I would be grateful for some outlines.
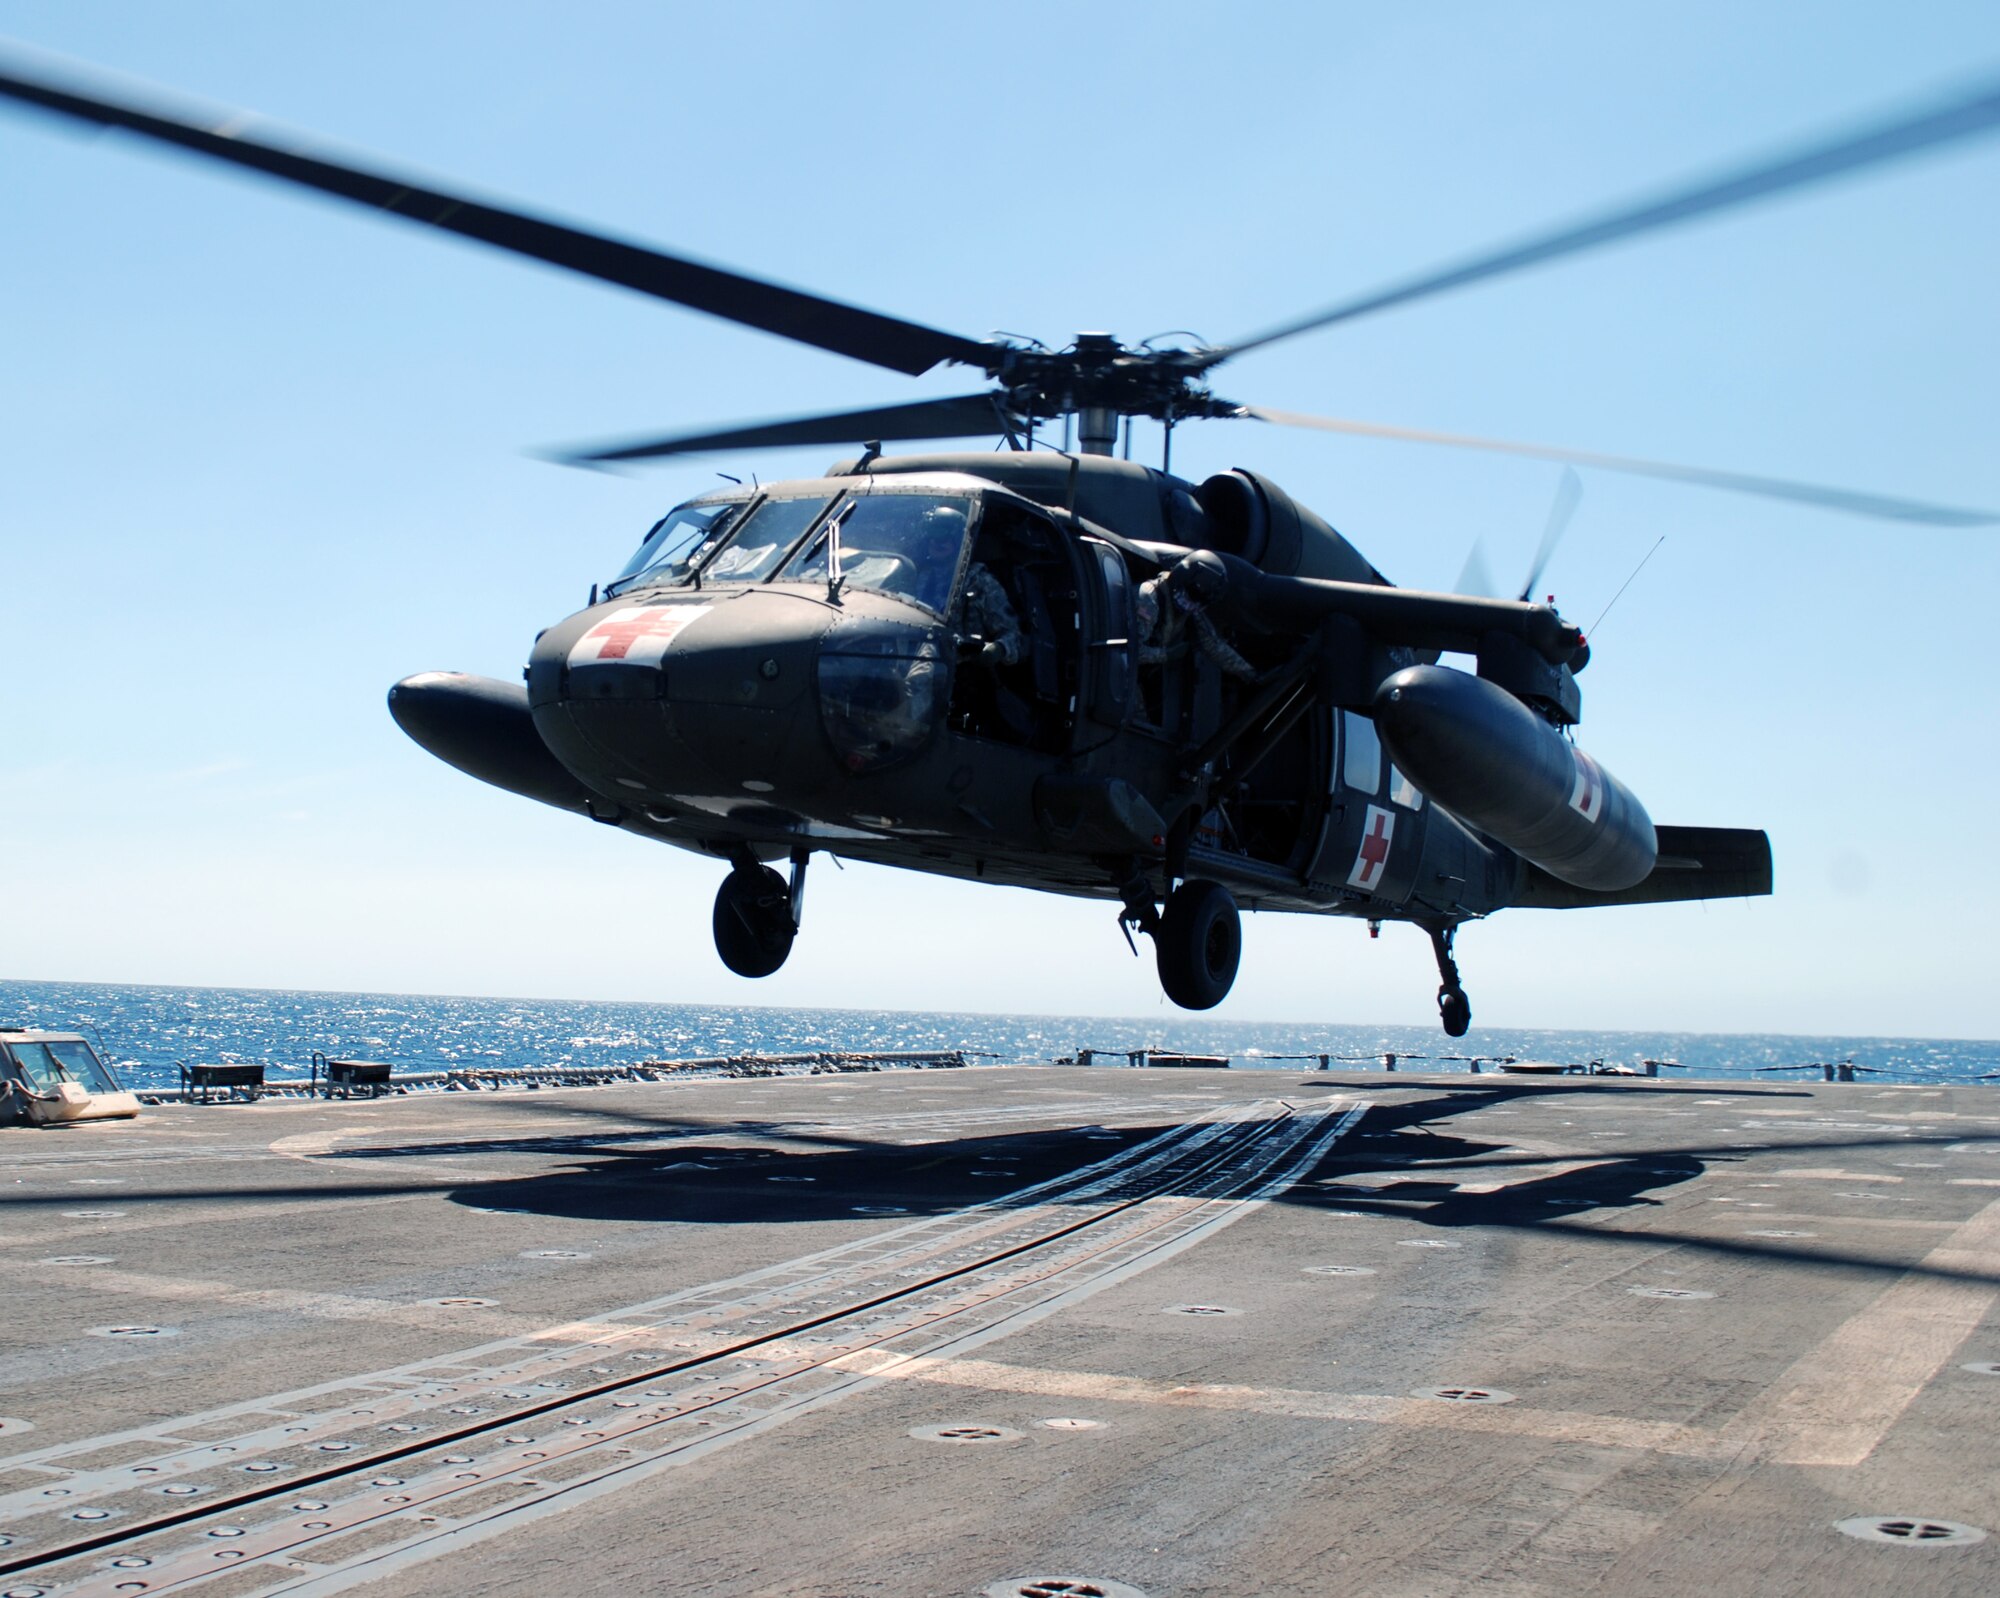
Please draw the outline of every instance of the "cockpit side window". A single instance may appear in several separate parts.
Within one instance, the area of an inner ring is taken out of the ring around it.
[[[637,553],[606,589],[607,596],[638,586],[656,586],[685,581],[693,567],[726,533],[744,507],[741,502],[713,502],[680,506],[656,523]]]
[[[943,615],[949,608],[969,524],[971,500],[964,498],[888,493],[865,495],[849,500],[781,572],[783,579],[797,581],[826,580],[830,574],[830,558],[836,528],[843,583],[898,595]]]

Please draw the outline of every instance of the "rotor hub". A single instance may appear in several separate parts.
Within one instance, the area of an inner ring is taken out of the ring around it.
[[[1083,332],[1065,349],[1057,351],[1011,345],[991,370],[1004,386],[1002,404],[1017,417],[1047,417],[1105,411],[1116,417],[1139,416],[1169,423],[1192,418],[1235,415],[1237,405],[1216,399],[1205,382],[1206,358],[1199,352],[1175,348],[1158,350],[1127,346],[1108,332]]]

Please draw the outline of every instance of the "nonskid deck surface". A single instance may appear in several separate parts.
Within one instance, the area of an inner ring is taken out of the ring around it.
[[[1022,1067],[160,1110],[133,1124],[0,1133],[0,1593],[444,1593],[977,1594],[1063,1578],[1143,1594],[1984,1593],[2000,1585],[2000,1100],[1981,1090]]]

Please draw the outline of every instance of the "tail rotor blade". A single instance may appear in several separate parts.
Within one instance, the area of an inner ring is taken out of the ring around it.
[[[1567,531],[1581,498],[1581,481],[1573,468],[1565,467],[1543,536],[1528,574],[1517,598],[1526,603],[1537,588],[1553,554]]]
[[[1464,564],[1452,590],[1456,594],[1474,597],[1498,597],[1482,536],[1476,537],[1468,550]]]

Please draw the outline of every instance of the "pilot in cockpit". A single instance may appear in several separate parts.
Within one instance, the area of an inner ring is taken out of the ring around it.
[[[978,640],[980,658],[990,665],[1012,665],[1018,663],[1025,651],[1025,643],[1015,606],[1005,587],[974,551],[962,585],[964,604],[961,627],[964,638]],[[924,564],[948,569],[955,564],[963,536],[963,519],[953,506],[936,506],[928,513]]]

